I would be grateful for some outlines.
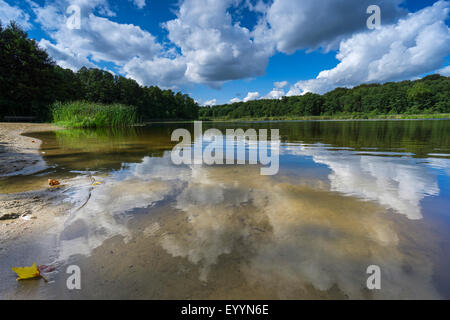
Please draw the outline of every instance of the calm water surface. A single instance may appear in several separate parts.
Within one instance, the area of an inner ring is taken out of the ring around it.
[[[203,123],[203,129],[263,128],[280,130],[280,172],[274,176],[261,176],[258,165],[175,166],[171,163],[170,152],[176,143],[170,141],[171,132],[180,126],[193,132],[193,124],[159,124],[127,130],[70,130],[31,134],[42,141],[43,156],[49,167],[46,171],[30,176],[11,177],[0,180],[0,189],[7,193],[43,188],[48,177],[66,182],[65,193],[73,208],[67,215],[60,232],[56,236],[54,259],[60,267],[49,284],[33,282],[16,284],[13,277],[2,285],[5,298],[51,298],[248,299],[371,298],[450,298],[450,120],[423,121],[286,122]],[[65,265],[78,264],[82,271],[82,291],[68,291],[65,286]],[[366,267],[377,264],[382,270],[381,290],[371,291],[366,288]],[[92,188],[89,175],[103,183]]]

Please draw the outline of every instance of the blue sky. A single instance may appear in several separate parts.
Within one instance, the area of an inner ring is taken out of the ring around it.
[[[219,104],[266,97],[279,98],[285,95],[298,95],[307,92],[323,93],[339,86],[351,87],[366,82],[382,82],[416,78],[434,72],[449,75],[450,34],[448,26],[450,5],[448,1],[418,0],[184,0],[177,1],[157,0],[33,0],[0,0],[0,19],[4,22],[11,19],[17,20],[40,45],[45,48],[59,65],[76,70],[82,66],[97,67],[132,78],[144,85],[156,85],[188,93],[201,104]],[[381,10],[381,26],[374,30],[369,30],[366,25],[368,5],[377,4]],[[67,28],[67,20],[72,14],[65,12],[71,4],[80,8],[80,29]]]

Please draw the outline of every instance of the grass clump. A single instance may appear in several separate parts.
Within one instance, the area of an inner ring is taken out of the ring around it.
[[[53,121],[55,124],[72,128],[90,128],[113,127],[120,127],[131,126],[138,123],[137,109],[132,106],[128,106],[120,104],[113,104],[109,105],[94,103],[83,101],[62,103],[58,102],[54,103],[51,109]]]

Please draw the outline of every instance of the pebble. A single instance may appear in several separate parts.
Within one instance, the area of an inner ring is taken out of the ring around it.
[[[0,213],[0,220],[5,220],[16,219],[20,217],[20,215],[16,213]]]

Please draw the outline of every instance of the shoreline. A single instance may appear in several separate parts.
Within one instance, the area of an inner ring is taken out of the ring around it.
[[[50,124],[18,123],[0,123],[0,179],[8,179],[11,177],[22,175],[28,175],[47,169],[47,164],[39,152],[42,141],[22,135],[28,133],[55,130],[59,130],[60,128]],[[33,220],[40,216],[46,215],[46,212],[56,212],[47,205],[55,198],[56,193],[41,188],[36,190],[13,193],[6,193],[0,188],[0,221],[9,225],[9,229],[16,229],[11,224],[17,224],[17,227],[27,224],[33,224]],[[6,238],[0,237],[0,242]],[[3,223],[0,227],[5,227]]]
[[[192,123],[196,121],[209,122],[280,122],[284,121],[289,122],[297,122],[342,121],[401,121],[414,120],[418,121],[423,120],[450,120],[450,114],[443,113],[441,114],[425,114],[409,115],[403,114],[389,115],[390,114],[383,115],[365,116],[356,115],[353,119],[351,115],[333,116],[315,116],[293,117],[284,116],[274,117],[248,118],[235,118],[231,119],[223,118],[202,118],[194,120],[170,119],[172,120],[149,120],[134,126],[144,126],[153,124],[182,123]]]
[[[23,175],[32,174],[43,170],[47,167],[45,162],[39,152],[42,141],[29,137],[23,135],[27,133],[58,130],[63,128],[47,123],[10,123],[0,122],[0,177],[5,177],[17,175]]]
[[[39,188],[35,190],[13,193],[5,193],[0,188],[0,269],[2,273],[0,277],[0,293],[8,286],[13,285],[16,280],[10,272],[10,267],[30,264],[36,261],[41,264],[52,262],[53,251],[48,248],[54,248],[56,232],[64,220],[70,206],[62,201],[64,197],[60,189]],[[48,167],[38,151],[42,141],[29,137],[22,134],[42,131],[59,130],[59,127],[49,124],[0,123],[0,179],[13,179],[17,176],[43,170]]]
[[[422,114],[412,115],[402,114],[388,115],[390,114],[382,115],[348,115],[316,116],[291,117],[287,116],[272,117],[250,118],[238,118],[234,119],[218,118],[207,118],[198,120],[198,121],[211,122],[244,122],[267,121],[291,121],[295,122],[310,121],[387,121],[410,120],[450,120],[450,114],[445,113],[443,114]]]

